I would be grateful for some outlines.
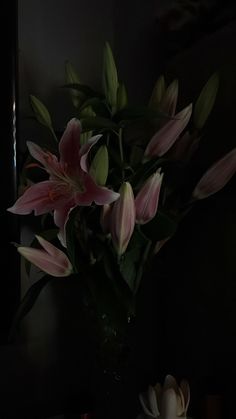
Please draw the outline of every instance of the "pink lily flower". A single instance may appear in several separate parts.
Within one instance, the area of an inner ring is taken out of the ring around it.
[[[192,104],[190,104],[180,112],[172,119],[159,130],[151,139],[147,146],[144,154],[147,159],[151,158],[164,155],[172,146],[180,135],[187,125],[190,119],[192,112]]]
[[[199,199],[203,199],[208,197],[214,194],[223,188],[229,181],[236,172],[236,148],[232,150],[210,167],[197,184],[192,194],[194,198]]]
[[[30,187],[25,192],[8,211],[18,214],[28,214],[33,210],[36,216],[53,211],[55,224],[59,227],[61,238],[64,234],[64,226],[68,216],[69,211],[76,206],[89,206],[94,202],[98,205],[109,204],[119,198],[119,194],[105,187],[97,185],[89,173],[88,161],[88,155],[90,150],[98,141],[101,135],[97,135],[91,138],[87,143],[82,146],[80,144],[81,127],[79,121],[73,117],[68,124],[59,144],[59,149],[60,159],[49,152],[45,152],[37,145],[31,142],[27,143],[30,154],[43,165],[49,176],[49,180],[41,182]]]
[[[136,224],[145,224],[155,217],[157,211],[160,192],[163,176],[163,172],[161,175],[158,169],[158,171],[149,177],[144,184],[138,193],[135,199],[136,215]]]
[[[61,277],[69,276],[73,270],[72,266],[68,258],[65,253],[60,250],[46,240],[39,236],[35,236],[41,245],[43,249],[38,249],[29,247],[19,246],[17,249],[20,254],[29,261],[43,271],[52,276]]]
[[[113,243],[119,256],[121,256],[126,250],[129,242],[134,230],[135,224],[135,210],[134,197],[132,187],[129,182],[124,182],[119,190],[120,194],[120,198],[115,202],[112,209],[111,218],[111,234]]]

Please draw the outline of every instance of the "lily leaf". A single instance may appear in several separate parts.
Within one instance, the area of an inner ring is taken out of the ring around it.
[[[146,258],[142,256],[146,256],[146,249],[149,249],[150,245],[150,240],[146,237],[136,228],[131,239],[127,250],[121,258],[119,266],[121,274],[123,278],[128,285],[130,289],[133,293],[137,291],[142,274]]]
[[[70,212],[68,222],[67,220],[66,227],[66,239],[68,256],[70,260],[73,267],[75,273],[78,273],[79,269],[78,262],[78,256],[80,253],[78,249],[79,245],[76,233],[78,222],[78,218],[79,212],[78,207],[76,207]]]
[[[101,95],[101,94],[95,91],[91,88],[88,86],[84,84],[76,83],[69,83],[65,85],[60,86],[63,88],[68,88],[76,90],[83,93],[88,97],[100,97]]]
[[[13,340],[18,328],[20,323],[22,319],[26,316],[33,306],[42,290],[52,278],[51,276],[45,276],[39,280],[29,288],[21,302],[13,320],[8,339],[10,343]]]
[[[100,129],[104,131],[105,130],[114,130],[118,131],[118,126],[112,121],[106,118],[95,116],[97,117],[90,117],[82,118],[81,121],[83,129],[84,130],[89,130]]]
[[[52,127],[52,122],[51,117],[45,105],[36,97],[32,95],[30,95],[30,102],[36,118],[38,121],[38,122],[47,127],[51,129]]]
[[[157,241],[160,241],[166,239],[166,238],[174,235],[177,229],[178,225],[178,223],[176,219],[172,218],[168,215],[160,210],[158,210],[156,215],[151,221],[146,224],[142,226],[142,230],[147,237],[154,243]]]

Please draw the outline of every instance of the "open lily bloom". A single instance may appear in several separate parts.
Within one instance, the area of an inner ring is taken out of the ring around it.
[[[20,254],[29,261],[43,271],[52,276],[59,277],[64,277],[68,276],[72,273],[73,269],[71,264],[66,254],[46,240],[39,236],[35,236],[41,245],[43,249],[38,249],[29,247],[19,246],[17,249]]]
[[[154,387],[150,386],[146,394],[140,394],[140,401],[143,408],[144,415],[157,419],[168,419],[187,418],[187,410],[189,405],[190,397],[190,391],[189,386],[187,381],[182,380],[179,387],[174,377],[167,374],[163,387],[158,383]]]
[[[69,122],[59,144],[59,149],[60,159],[49,152],[45,152],[36,144],[29,142],[27,143],[30,154],[43,165],[50,177],[49,180],[41,182],[30,187],[24,193],[8,211],[18,214],[28,214],[32,211],[39,215],[53,211],[55,224],[60,228],[62,237],[68,213],[73,207],[80,206],[89,206],[94,202],[98,205],[110,204],[118,198],[119,194],[105,187],[97,185],[90,174],[87,160],[89,151],[98,141],[101,135],[94,136],[84,145],[80,147],[80,141],[81,127],[79,121],[73,118]]]

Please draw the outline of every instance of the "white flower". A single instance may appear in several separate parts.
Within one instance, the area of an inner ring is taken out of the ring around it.
[[[186,380],[182,380],[179,387],[174,377],[168,374],[165,379],[163,387],[158,383],[153,387],[149,386],[147,393],[139,395],[140,401],[145,415],[150,418],[161,419],[176,419],[180,418],[187,419],[187,410],[189,405],[190,397],[190,390],[188,382]],[[140,416],[140,419],[144,416]]]

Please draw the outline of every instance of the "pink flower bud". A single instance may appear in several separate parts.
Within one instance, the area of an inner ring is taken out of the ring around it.
[[[146,158],[151,158],[164,155],[172,146],[180,135],[187,125],[190,119],[192,111],[192,104],[191,104],[185,108],[166,124],[153,136],[147,146],[144,154]]]
[[[121,187],[119,191],[120,195],[119,199],[114,203],[111,216],[111,234],[113,243],[119,256],[121,256],[126,250],[134,229],[135,223],[135,210],[134,197],[132,187],[129,182],[124,182]]]
[[[169,150],[168,157],[174,160],[180,160],[186,162],[190,161],[192,157],[198,148],[201,137],[200,136],[196,137],[195,134],[191,135],[188,130],[186,131],[183,136],[178,139],[174,144],[172,148]]]
[[[203,199],[208,197],[214,194],[223,188],[236,172],[236,147],[222,158],[209,168],[207,172],[205,173],[196,186],[192,194],[194,198],[199,199]]]
[[[144,184],[138,193],[135,199],[136,215],[136,223],[141,224],[145,224],[155,217],[157,211],[160,192],[163,176],[163,172],[161,175],[158,170],[157,172],[150,176]]]
[[[20,254],[24,257],[30,262],[39,268],[43,271],[52,276],[61,277],[69,276],[72,272],[72,266],[68,258],[65,253],[60,250],[46,240],[39,236],[36,236],[37,239],[43,248],[44,249],[39,249],[28,247],[19,246],[17,249]]]

